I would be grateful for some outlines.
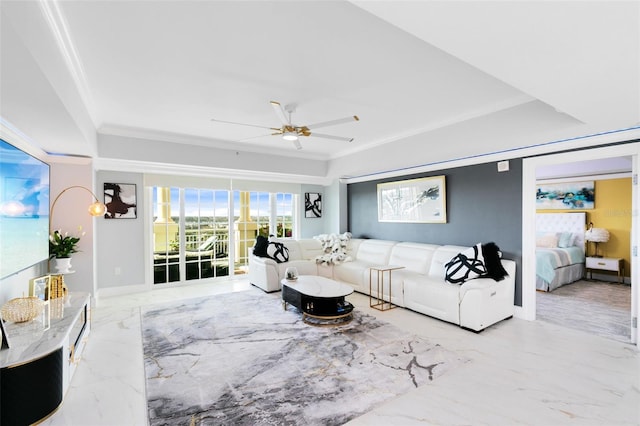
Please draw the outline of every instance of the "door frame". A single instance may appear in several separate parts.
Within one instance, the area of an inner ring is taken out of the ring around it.
[[[541,166],[553,165],[572,162],[624,156],[633,156],[632,175],[637,176],[638,164],[640,156],[640,143],[635,142],[630,143],[563,153],[558,153],[523,159],[523,198],[522,255],[522,304],[518,317],[528,320],[536,320],[535,254],[535,226],[526,226],[535,223],[536,206],[535,202],[536,176],[536,169]],[[638,224],[638,209],[637,184],[632,184],[632,220],[631,239],[632,243],[630,260],[631,264],[631,274],[632,300],[631,318],[638,318],[638,309],[640,305],[637,276],[640,263],[637,255],[633,255],[633,247],[637,247],[640,230]],[[631,329],[633,343],[639,344],[638,327]]]

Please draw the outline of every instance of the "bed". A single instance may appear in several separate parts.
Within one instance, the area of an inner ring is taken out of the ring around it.
[[[586,213],[536,213],[536,289],[543,291],[552,291],[564,285],[574,282],[583,278],[585,269],[585,242],[584,237],[586,221]]]

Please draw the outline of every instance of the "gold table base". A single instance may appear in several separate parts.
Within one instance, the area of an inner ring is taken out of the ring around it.
[[[405,268],[402,266],[396,266],[387,265],[383,266],[369,267],[369,285],[370,307],[382,311],[393,309],[397,306],[391,302],[392,298],[392,290],[391,273],[392,271]],[[389,285],[389,299],[387,302],[384,298],[384,280],[385,272],[387,273]],[[377,297],[373,297],[373,278],[372,276],[374,270],[377,274]]]

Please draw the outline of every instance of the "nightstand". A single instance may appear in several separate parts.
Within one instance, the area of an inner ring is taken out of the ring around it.
[[[624,264],[622,258],[591,257],[586,257],[586,262],[585,267],[590,273],[590,279],[592,279],[593,269],[597,270],[612,271],[616,272],[618,277],[618,281],[624,282]]]

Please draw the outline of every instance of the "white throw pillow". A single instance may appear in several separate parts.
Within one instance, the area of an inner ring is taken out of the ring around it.
[[[468,280],[476,278],[486,273],[486,268],[484,264],[484,259],[482,253],[482,248],[480,242],[478,244],[454,256],[445,266],[445,277],[446,281],[456,284],[461,284]]]
[[[546,234],[544,235],[538,236],[536,240],[536,246],[542,248],[554,248],[558,247],[558,238],[556,234]]]

